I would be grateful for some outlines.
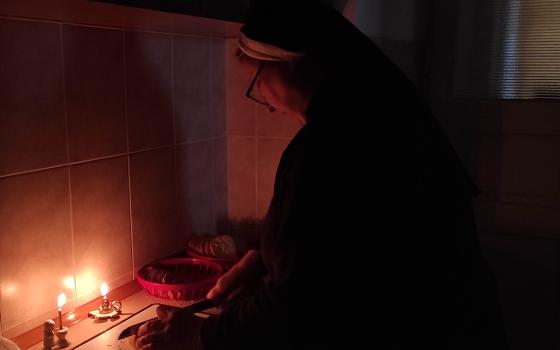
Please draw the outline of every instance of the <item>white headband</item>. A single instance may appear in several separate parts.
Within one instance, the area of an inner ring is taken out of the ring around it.
[[[269,61],[293,61],[303,56],[303,54],[289,51],[267,44],[256,41],[249,38],[244,34],[242,32],[238,41],[238,45],[242,52],[248,56],[258,60]]]

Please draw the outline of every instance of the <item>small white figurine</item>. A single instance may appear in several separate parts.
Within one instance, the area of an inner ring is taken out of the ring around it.
[[[44,322],[44,328],[43,345],[45,350],[49,350],[53,348],[55,344],[54,335],[55,322],[52,320],[48,320]]]

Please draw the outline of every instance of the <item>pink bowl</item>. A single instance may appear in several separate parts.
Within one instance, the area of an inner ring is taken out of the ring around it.
[[[207,260],[194,258],[174,258],[159,260],[145,265],[139,269],[136,278],[142,287],[151,295],[165,299],[178,300],[189,300],[203,298],[209,290],[213,287],[223,271],[222,267],[219,263]],[[155,281],[151,281],[149,277],[149,271],[154,269],[166,275],[167,279],[173,281],[170,283],[159,283]]]

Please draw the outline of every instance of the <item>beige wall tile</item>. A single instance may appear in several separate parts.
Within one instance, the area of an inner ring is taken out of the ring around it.
[[[74,244],[77,280],[77,293],[80,300],[89,301],[93,297],[98,296],[100,283],[105,280],[112,288],[116,287],[115,283],[125,282],[132,279],[131,244],[127,157],[119,157],[78,165],[71,167],[71,181],[74,233]]]
[[[172,56],[171,43],[172,37],[168,35],[129,31],[125,33],[125,42],[127,98],[127,115],[129,135],[129,146],[132,151],[160,146],[173,144],[173,116],[172,75]]]
[[[214,135],[219,137],[227,135],[227,121],[226,100],[227,96],[226,91],[226,76],[227,72],[226,67],[226,48],[225,39],[217,38],[213,38],[211,42],[211,55],[212,59],[211,66],[211,77],[210,104],[210,112],[215,123],[215,130]]]
[[[197,143],[184,145],[177,148],[178,190],[178,204],[180,228],[180,233],[187,235],[191,233],[213,233],[215,230],[215,223],[213,201],[214,191],[212,141],[206,141]]]
[[[500,170],[500,193],[522,195],[531,197],[546,198],[557,198],[560,189],[559,185],[560,177],[560,164],[558,155],[560,154],[560,140],[557,136],[534,135],[504,135],[502,139],[503,141],[501,159],[502,168]]]
[[[135,154],[131,156],[130,170],[131,174],[131,204],[134,264],[135,272],[143,265],[156,259],[164,257],[181,249],[185,241],[177,231],[176,190],[174,148],[166,148],[157,150]]]
[[[64,288],[64,278],[73,277],[72,240],[70,222],[70,211],[68,185],[68,172],[66,167],[52,170],[0,179],[0,278],[1,294],[0,307],[3,335],[8,336],[17,335],[37,325],[32,323],[44,321],[40,318],[56,314],[58,293],[65,292],[72,306],[73,289]]]
[[[228,152],[227,147],[227,138],[223,137],[214,141],[213,145],[214,149],[214,195],[214,210],[216,221],[217,229],[224,229],[223,227],[219,227],[218,223],[224,223],[228,216],[228,161],[227,156]]]
[[[118,154],[126,152],[126,127],[124,89],[123,44],[123,33],[119,30],[63,25],[63,48],[65,72],[70,154],[71,161],[77,161]]]
[[[0,19],[0,80],[3,86],[0,95],[0,175],[66,163],[66,142],[63,97],[63,89],[60,35],[60,26],[55,24],[15,21]]]
[[[174,37],[174,74],[175,132],[176,141],[179,142],[200,140],[215,136],[215,120],[211,114],[210,101],[211,72],[210,65],[210,38],[182,37]]]
[[[257,214],[256,209],[256,173],[257,169],[256,156],[256,140],[252,138],[230,136],[228,142],[229,181],[229,209],[230,217],[237,219],[248,218],[255,218]]]
[[[228,39],[226,44],[227,84],[227,104],[228,126],[228,135],[247,136],[256,136],[256,102],[252,101],[245,96],[248,87],[255,73],[253,70],[246,66],[241,65],[235,55],[237,48],[237,40],[233,39]]]
[[[481,134],[467,133],[468,152],[466,165],[476,184],[484,192],[498,193],[500,184],[499,183],[501,162],[500,161],[502,150],[502,145],[501,136],[494,134]]]

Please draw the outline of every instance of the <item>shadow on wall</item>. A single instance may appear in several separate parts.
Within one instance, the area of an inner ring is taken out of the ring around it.
[[[327,0],[323,0],[323,1],[339,11],[340,12],[342,12],[347,3],[349,2],[349,0]],[[351,1],[355,1],[354,0],[350,0]]]
[[[222,217],[218,219],[217,226],[218,235],[224,233],[232,236],[236,242],[239,252],[242,254],[248,250],[253,249],[260,249],[260,234],[262,227],[263,219],[244,217],[246,218],[240,218]]]
[[[495,236],[486,236],[481,239],[483,254],[490,265],[496,277],[510,350],[542,350],[559,349],[560,344],[558,335],[559,319],[558,309],[559,299],[558,288],[560,265],[558,258],[560,251],[560,245],[555,241],[550,241],[517,237]]]
[[[547,176],[554,173],[556,159],[545,155],[553,151],[540,135],[523,135],[544,125],[542,134],[550,133],[553,110],[549,107],[535,110],[535,105],[493,99],[455,98],[463,76],[469,79],[476,62],[463,62],[473,43],[482,38],[473,36],[482,17],[476,15],[475,7],[482,1],[435,1],[430,34],[431,42],[426,56],[428,73],[424,87],[434,112],[443,125],[482,193],[476,200],[477,224],[483,252],[497,280],[510,350],[530,350],[560,349],[558,333],[559,317],[559,252],[557,240],[539,239],[537,235],[544,230],[553,238],[557,233],[557,216],[552,205],[547,208],[538,205],[556,194],[554,175]],[[520,199],[527,199],[527,203],[519,205],[514,203]],[[463,42],[465,35],[472,38]],[[461,19],[470,15],[469,20]]]

